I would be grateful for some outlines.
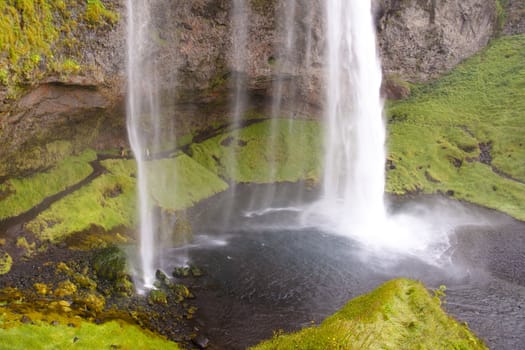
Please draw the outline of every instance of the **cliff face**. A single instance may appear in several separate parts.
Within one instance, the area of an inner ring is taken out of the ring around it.
[[[179,136],[195,134],[227,122],[236,85],[246,92],[246,112],[290,114],[302,116],[319,116],[323,98],[321,94],[324,38],[321,14],[324,1],[249,0],[246,4],[241,17],[246,27],[246,43],[241,56],[235,54],[233,39],[240,29],[232,28],[232,0],[202,0],[178,2],[158,1],[153,13],[157,21],[157,31],[152,38],[152,56],[157,62],[162,105],[166,120],[176,120]],[[55,57],[71,58],[79,64],[79,69],[65,70],[36,67],[28,80],[16,82],[25,92],[13,95],[6,84],[0,88],[0,97],[4,101],[0,110],[0,177],[34,171],[48,166],[61,157],[87,146],[103,149],[125,144],[125,27],[126,13],[124,0],[97,1],[107,9],[120,14],[120,19],[100,17],[95,24],[86,17],[86,5],[72,4],[63,12],[54,13],[62,27],[50,48]],[[378,0],[374,3],[380,48],[385,74],[402,80],[421,81],[438,76],[483,47],[497,30],[497,8],[494,1],[478,0]],[[64,139],[69,142],[69,148],[60,150],[45,146]],[[75,18],[75,25],[69,24],[70,31],[63,29],[66,18]],[[15,21],[23,33],[24,23]],[[516,23],[508,32],[520,27]]]
[[[497,23],[495,2],[483,0],[455,1],[447,0],[411,0],[407,1],[391,0],[380,0],[376,14],[378,32],[384,71],[388,74],[396,74],[405,79],[416,81],[427,80],[435,77],[449,70],[464,59],[477,52],[486,45],[495,32]]]

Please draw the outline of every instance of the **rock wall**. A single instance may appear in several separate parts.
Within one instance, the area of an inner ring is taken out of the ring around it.
[[[386,74],[394,74],[411,81],[421,81],[432,79],[449,70],[460,62],[478,51],[485,46],[496,31],[497,20],[496,5],[495,1],[479,0],[379,0],[376,12],[376,17],[383,68]]]
[[[163,113],[168,123],[175,120],[179,134],[187,141],[199,133],[210,133],[218,126],[227,122],[236,81],[241,81],[246,94],[246,113],[252,116],[267,116],[273,113],[271,97],[282,91],[282,98],[278,101],[279,114],[296,115],[304,117],[319,116],[323,99],[321,94],[324,38],[321,12],[324,1],[249,0],[245,13],[248,25],[245,62],[234,62],[231,21],[232,0],[201,0],[176,2],[161,0],[153,11],[157,21],[157,33],[152,34],[152,55],[158,62]],[[127,143],[125,129],[125,64],[126,58],[125,37],[126,15],[125,0],[101,0],[105,7],[121,14],[119,21],[95,26],[85,22],[79,15],[84,8],[71,8],[69,15],[75,15],[79,23],[72,32],[74,45],[55,45],[57,54],[75,58],[82,68],[79,72],[64,75],[45,71],[42,77],[23,84],[24,94],[11,100],[0,86],[0,132],[0,177],[25,173],[49,166],[64,153],[73,153],[86,146],[103,149]],[[374,8],[385,75],[399,80],[424,81],[436,77],[485,46],[497,30],[497,8],[494,0],[375,0]],[[44,145],[66,139],[70,144],[70,149],[55,155],[49,153]],[[293,32],[287,31],[286,21],[290,21]],[[515,24],[507,32],[515,31],[521,25]],[[293,45],[287,44],[291,34]]]

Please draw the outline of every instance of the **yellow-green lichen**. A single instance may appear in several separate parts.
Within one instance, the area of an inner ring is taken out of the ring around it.
[[[87,6],[85,16],[87,22],[92,25],[98,25],[107,23],[112,24],[117,22],[119,18],[118,13],[107,9],[103,2],[100,0],[87,0]]]
[[[12,262],[12,257],[6,252],[0,249],[0,275],[3,275],[8,273],[11,269],[13,261]]]

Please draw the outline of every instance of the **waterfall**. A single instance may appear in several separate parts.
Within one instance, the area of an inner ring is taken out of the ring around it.
[[[232,41],[233,57],[230,65],[235,73],[234,78],[234,98],[232,108],[232,121],[233,127],[236,131],[240,127],[240,123],[246,108],[246,89],[245,85],[246,81],[247,57],[248,52],[247,48],[248,22],[249,13],[245,0],[233,0],[233,7],[231,16],[232,28]]]
[[[326,150],[323,184],[323,209],[337,224],[341,230],[350,230],[359,235],[369,232],[377,233],[387,218],[383,201],[385,182],[384,164],[385,160],[385,136],[380,88],[382,76],[376,45],[376,41],[370,0],[327,0],[325,4],[327,46],[326,51],[326,96],[325,115],[327,126],[325,146]]]
[[[156,252],[156,217],[154,213],[149,184],[151,175],[148,171],[147,163],[159,146],[161,127],[159,106],[158,81],[158,76],[152,53],[154,49],[151,37],[153,23],[152,18],[150,0],[128,0],[127,8],[128,24],[128,35],[127,39],[128,49],[127,63],[128,85],[127,116],[127,128],[130,145],[137,163],[138,208],[139,212],[139,250],[140,266],[137,266],[138,284],[148,288],[152,287],[155,278]]]

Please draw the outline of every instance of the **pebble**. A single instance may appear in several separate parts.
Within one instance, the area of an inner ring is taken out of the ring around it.
[[[204,349],[208,347],[209,345],[209,339],[206,337],[202,335],[197,335],[197,336],[191,339],[192,343],[197,346],[201,349]]]

